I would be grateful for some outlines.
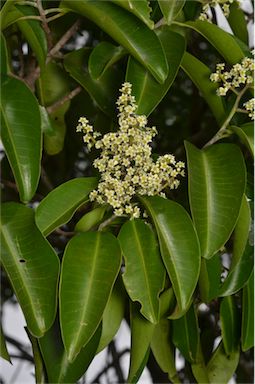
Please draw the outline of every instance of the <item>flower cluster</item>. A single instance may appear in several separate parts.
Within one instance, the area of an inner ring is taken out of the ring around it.
[[[100,204],[108,203],[113,207],[115,216],[127,215],[136,218],[140,216],[140,209],[134,201],[135,195],[160,195],[165,197],[163,190],[168,187],[171,189],[177,188],[180,182],[177,176],[184,176],[184,163],[180,161],[176,162],[175,157],[169,153],[160,157],[154,162],[151,156],[151,148],[150,144],[157,133],[155,126],[151,128],[147,127],[147,116],[134,114],[138,106],[135,103],[135,99],[131,94],[131,84],[126,82],[122,85],[121,94],[118,99],[117,104],[119,112],[119,130],[115,132],[110,132],[106,134],[100,139],[96,140],[98,136],[97,132],[93,132],[87,120],[83,118],[79,119],[78,131],[82,131],[85,133],[84,140],[91,147],[95,143],[95,148],[101,150],[101,154],[93,163],[94,167],[98,169],[101,174],[101,178],[98,185],[98,188],[90,193],[90,197],[91,201],[96,201]]]
[[[245,107],[246,111],[248,111],[248,115],[253,121],[255,118],[255,113],[254,109],[255,103],[255,99],[253,98],[251,99],[242,105]]]
[[[216,72],[211,74],[210,79],[213,82],[219,83],[220,86],[217,90],[217,94],[220,96],[225,96],[229,90],[235,91],[235,89],[248,85],[252,86],[254,79],[253,75],[254,69],[254,59],[246,57],[241,62],[234,65],[229,71],[225,71],[225,64],[223,63],[217,64],[216,68]]]
[[[229,9],[234,0],[209,0],[203,5],[201,15],[200,13],[199,20],[206,21],[210,21],[208,14],[210,7],[214,7],[214,9],[217,5],[221,6],[223,12],[226,17],[230,16],[229,15],[230,10]]]

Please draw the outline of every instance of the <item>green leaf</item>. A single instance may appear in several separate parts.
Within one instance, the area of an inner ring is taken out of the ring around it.
[[[199,20],[195,21],[189,21],[181,25],[191,28],[199,33],[208,40],[211,45],[215,47],[222,57],[231,65],[235,64],[243,59],[245,55],[237,42],[233,36],[216,25],[212,23],[208,23],[207,21],[202,21]]]
[[[123,280],[127,291],[132,301],[138,301],[141,305],[141,313],[146,319],[153,323],[157,323],[159,318],[159,294],[163,289],[165,277],[165,270],[159,254],[158,244],[155,235],[148,225],[141,220],[137,219],[127,221],[122,227],[118,236],[125,261],[125,271],[123,275]]]
[[[19,189],[20,197],[23,202],[29,201],[33,196],[37,188],[40,174],[41,146],[41,126],[40,112],[37,100],[27,86],[21,81],[11,77],[3,76],[2,81],[1,114],[2,131],[1,135],[4,147],[16,181]]]
[[[218,87],[215,83],[211,82],[210,79],[211,69],[208,67],[194,56],[187,52],[185,52],[181,64],[182,68],[199,90],[204,98],[208,104],[218,123],[221,126],[225,119],[226,115],[221,97],[217,96],[216,91]]]
[[[0,356],[7,361],[11,363],[11,361],[7,348],[5,340],[5,337],[1,326],[0,328]]]
[[[199,279],[199,289],[201,300],[206,303],[208,303],[212,300],[218,296],[220,288],[221,282],[221,277],[222,267],[221,263],[220,254],[216,253],[213,257],[208,260],[203,258],[202,257],[201,263],[201,267]]]
[[[18,20],[17,23],[19,28],[30,46],[36,57],[41,68],[45,67],[48,49],[47,45],[47,41],[44,30],[41,25],[41,22],[36,20]],[[14,5],[21,17],[30,16],[38,16],[38,13],[34,7],[23,5]]]
[[[34,364],[35,375],[35,379],[37,384],[43,384],[45,381],[44,362],[43,362],[39,347],[38,340],[38,339],[31,334],[27,328],[26,326],[25,329],[25,330],[30,341],[32,348]]]
[[[126,297],[125,290],[123,286],[122,280],[118,277],[114,286],[110,297],[103,314],[102,323],[102,333],[99,344],[97,349],[97,353],[103,350],[113,339],[119,328],[124,317],[125,305]]]
[[[167,24],[170,25],[172,22],[178,15],[182,9],[185,4],[186,0],[172,0],[168,1],[164,0],[158,0],[159,5],[163,15],[165,19]]]
[[[240,290],[247,281],[251,273],[253,266],[253,248],[249,245],[249,241],[248,239],[251,221],[251,214],[249,205],[247,200],[245,196],[243,196],[242,203],[238,219],[235,228],[233,235],[233,244],[232,259],[230,269],[228,274],[224,282],[221,287],[219,294],[221,296],[227,296],[235,293]]]
[[[233,2],[230,6],[230,11],[227,20],[235,36],[239,38],[241,40],[248,45],[249,41],[248,35],[247,24],[244,13],[237,2]]]
[[[93,50],[89,56],[88,67],[89,72],[92,78],[96,80],[100,78],[104,74],[106,70],[116,62],[122,58],[127,52],[124,48],[120,46],[116,46],[108,42],[103,41],[98,44]]]
[[[53,130],[44,132],[44,148],[48,155],[55,155],[62,151],[64,146],[66,130],[65,115],[70,105],[70,101],[68,101],[55,111],[51,113],[49,118],[50,122],[50,128]]]
[[[243,143],[248,148],[254,158],[254,124],[252,123],[246,123],[239,127],[235,126],[231,126],[230,128],[234,133],[238,135],[240,139]]]
[[[227,296],[222,299],[220,306],[220,319],[222,335],[222,339],[225,351],[227,355],[229,355],[238,349],[239,342],[240,338],[240,325],[239,316],[236,305],[232,296]]]
[[[41,117],[41,129],[43,133],[53,134],[54,133],[54,129],[53,129],[49,115],[45,107],[44,107],[40,105],[39,106]]]
[[[97,185],[97,178],[76,178],[62,184],[53,190],[41,201],[36,210],[35,217],[36,223],[41,232],[46,236],[52,232],[55,229],[68,222],[71,218],[78,207],[88,199],[88,195]]]
[[[165,26],[157,33],[165,52],[169,68],[169,72],[164,84],[159,84],[149,72],[137,61],[134,58],[130,57],[128,63],[126,75],[126,80],[132,84],[132,94],[135,96],[138,107],[136,111],[137,114],[143,114],[148,115],[153,111],[163,98],[171,86],[177,74],[185,49],[185,41],[183,37],[175,32],[171,31],[169,27]]]
[[[66,7],[73,11],[90,19],[107,33],[116,41],[130,52],[141,64],[145,66],[160,83],[164,82],[168,73],[168,67],[164,53],[159,40],[154,31],[151,30],[137,18],[117,5],[105,1],[103,2],[98,0],[84,1],[79,1],[63,0],[61,3],[61,7]],[[146,40],[146,45],[143,44]]]
[[[223,343],[221,342],[215,351],[207,366],[207,370],[210,384],[215,382],[223,384],[227,384],[233,375],[237,367],[239,360],[240,353],[238,349],[231,354],[227,356],[224,350]]]
[[[119,72],[115,69],[110,66],[98,80],[94,80],[90,75],[87,68],[87,65],[91,51],[91,48],[82,48],[65,55],[64,62],[65,69],[70,73],[70,76],[74,78],[90,95],[95,101],[101,110],[106,114],[111,115],[116,108],[115,103],[117,96],[119,86],[121,81]]]
[[[4,37],[3,33],[1,33],[0,52],[0,68],[1,74],[7,75],[10,71],[9,64],[9,57],[8,50],[5,37]]]
[[[52,324],[56,314],[56,295],[59,273],[59,260],[53,249],[41,234],[34,223],[34,213],[32,209],[16,203],[6,203],[2,205],[2,222],[1,226],[2,246],[2,262],[25,317],[29,331],[36,337],[41,337]]]
[[[254,271],[253,271],[247,283],[243,288],[242,305],[242,320],[241,339],[242,351],[246,351],[254,346]]]
[[[75,236],[71,239],[66,247],[63,259],[60,284],[60,318],[62,337],[69,361],[73,361],[80,351],[82,347],[87,344],[95,332],[101,320],[114,283],[119,271],[121,262],[121,252],[117,241],[115,237],[109,233],[92,232],[89,232]]]
[[[88,231],[92,228],[99,223],[100,223],[104,216],[106,210],[106,206],[101,206],[99,207],[94,209],[84,215],[78,222],[75,227],[75,231],[80,232],[84,232]]]
[[[160,306],[160,319],[168,317],[173,311],[176,305],[176,300],[172,286],[161,293],[159,298]]]
[[[159,197],[148,197],[140,199],[150,214],[155,225],[159,239],[161,255],[170,278],[177,301],[179,312],[179,316],[188,309],[194,291],[198,280],[200,265],[200,253],[198,241],[196,233],[194,229],[193,224],[189,216],[182,206],[172,201]]]
[[[101,333],[101,326],[100,324],[95,333],[86,346],[82,349],[73,362],[68,361],[67,355],[62,340],[58,320],[56,320],[54,324],[48,332],[43,337],[39,339],[39,343],[41,351],[46,368],[49,383],[66,383],[68,384],[77,382],[86,371],[95,355]]]
[[[235,144],[217,144],[209,147],[204,150],[200,150],[186,141],[185,145],[188,163],[189,189],[189,198],[193,220],[197,231],[200,243],[202,256],[208,259],[214,255],[225,243],[229,238],[238,218],[239,212],[246,183],[246,174],[244,160],[240,150]]]
[[[111,2],[115,3],[120,6],[132,13],[145,23],[150,29],[153,29],[154,25],[154,23],[150,18],[151,7],[149,6],[149,2],[146,0],[138,0],[140,1],[134,0],[111,0]]]
[[[172,339],[175,346],[179,349],[181,353],[185,358],[189,363],[196,362],[198,358],[199,344],[200,343],[199,338],[199,332],[197,314],[193,305],[192,305],[186,314],[180,318],[172,321],[173,333]]]
[[[155,328],[155,324],[148,321],[141,315],[135,304],[131,302],[130,308],[131,328],[131,340],[130,363],[128,376],[127,383],[137,383],[146,365],[149,355],[150,349],[150,345]]]
[[[159,323],[156,325],[151,342],[151,349],[156,360],[158,364],[162,371],[168,374],[170,380],[175,383],[179,381],[175,379],[178,378],[177,372],[175,366],[175,352],[174,347],[171,341],[170,321],[166,319],[161,319]]]

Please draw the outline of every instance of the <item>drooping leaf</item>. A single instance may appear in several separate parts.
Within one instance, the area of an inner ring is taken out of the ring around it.
[[[32,348],[34,364],[35,376],[36,383],[40,384],[45,382],[46,376],[45,378],[44,364],[40,351],[38,341],[39,340],[30,333],[27,327],[25,327],[25,330],[30,341]]]
[[[91,49],[87,48],[82,48],[65,55],[64,62],[65,69],[69,72],[71,77],[72,77],[86,90],[95,101],[101,110],[106,114],[111,115],[115,108],[115,103],[117,96],[118,89],[121,82],[120,77],[120,73],[110,66],[98,80],[94,80],[90,75],[87,68],[87,65],[91,51]]]
[[[33,196],[37,188],[40,174],[41,146],[42,148],[40,110],[36,99],[28,87],[21,81],[11,77],[3,76],[2,81],[1,114],[2,131],[1,136],[3,144],[17,184],[19,189],[20,197],[23,202],[29,201]]]
[[[199,290],[202,302],[209,303],[213,299],[217,297],[219,293],[221,282],[221,276],[222,268],[220,256],[217,252],[213,257],[208,260],[203,258],[202,257],[201,263],[201,267],[199,279]]]
[[[56,295],[59,273],[59,260],[53,249],[37,228],[34,222],[34,214],[33,210],[18,203],[5,203],[2,207],[1,239],[2,245],[2,253],[1,260],[23,312],[26,320],[29,331],[36,337],[41,337],[50,327],[54,320],[56,312]]]
[[[178,15],[184,6],[186,1],[187,0],[173,0],[169,1],[163,0],[158,0],[159,5],[163,15],[165,19],[167,24],[170,25],[172,22]]]
[[[177,74],[185,49],[185,41],[183,37],[175,32],[171,31],[169,27],[165,26],[158,31],[158,36],[164,49],[168,64],[169,72],[164,84],[159,84],[149,72],[137,61],[132,57],[129,58],[126,75],[126,80],[132,84],[132,94],[135,96],[138,107],[136,111],[137,114],[142,114],[149,115],[157,106],[168,91],[172,84]]]
[[[245,196],[243,196],[242,203],[238,219],[235,228],[233,235],[233,247],[232,258],[229,272],[225,280],[220,289],[219,296],[227,296],[235,293],[240,290],[247,281],[252,271],[253,265],[253,248],[250,246],[248,238],[250,229],[251,219],[251,214],[249,205],[247,200]]]
[[[171,323],[173,328],[173,332],[172,339],[174,344],[180,351],[187,361],[191,362],[196,362],[198,358],[199,344],[200,343],[199,338],[199,332],[197,314],[193,304],[185,315],[178,319],[172,321]]]
[[[246,44],[248,45],[248,35],[247,24],[244,13],[240,6],[237,2],[233,2],[230,6],[230,11],[227,19],[230,26],[235,36],[239,38],[241,40]]]
[[[106,210],[106,206],[100,206],[90,211],[83,216],[78,222],[75,227],[75,231],[80,232],[84,232],[88,231],[96,225],[102,220]]]
[[[150,29],[153,29],[154,25],[154,23],[150,18],[151,9],[147,0],[138,0],[140,1],[134,0],[110,0],[113,2],[117,4],[132,13],[145,23]]]
[[[88,195],[97,185],[97,178],[77,178],[68,181],[62,184],[53,190],[41,201],[36,210],[35,217],[36,223],[41,232],[46,236],[52,232],[55,229],[69,221],[78,207],[88,199]]]
[[[172,382],[176,382],[175,380],[178,376],[175,365],[175,352],[174,347],[171,341],[170,320],[165,319],[161,319],[159,323],[156,325],[151,342],[151,349],[156,360],[159,366],[163,372],[167,373],[169,378]]]
[[[161,293],[159,298],[160,306],[160,319],[166,318],[166,317],[170,316],[173,311],[175,308],[176,304],[176,300],[172,286]]]
[[[76,236],[71,239],[66,247],[63,259],[60,284],[60,318],[62,337],[69,361],[73,361],[80,351],[89,341],[95,332],[101,320],[114,283],[120,268],[121,260],[121,252],[116,238],[109,233],[95,232],[88,232]]]
[[[108,42],[101,42],[94,48],[89,57],[88,66],[89,72],[92,78],[96,80],[100,78],[105,72],[108,68],[123,57],[127,53],[125,49],[121,46],[116,46]]]
[[[44,132],[44,148],[48,155],[55,155],[61,152],[64,146],[66,131],[65,114],[70,106],[70,101],[69,101],[53,112],[52,112],[49,118],[52,131]]]
[[[217,144],[209,147],[204,150],[200,150],[186,141],[185,145],[188,163],[189,187],[189,198],[192,215],[200,242],[202,257],[209,259],[223,246],[230,236],[232,232],[237,220],[246,183],[246,175],[245,166],[242,154],[240,150],[236,145],[230,144]]]
[[[131,303],[130,307],[131,329],[131,340],[130,363],[128,376],[127,383],[137,383],[146,365],[149,355],[150,349],[150,345],[154,331],[155,325],[144,318],[140,313],[138,309],[134,303]]]
[[[192,295],[196,286],[198,279],[200,267],[200,251],[197,236],[191,220],[189,216],[182,206],[172,201],[159,197],[152,197],[140,198],[151,216],[156,228],[159,240],[161,254],[173,287],[174,292],[177,300],[178,308],[178,317],[188,309]]]
[[[228,296],[223,298],[220,305],[220,319],[222,335],[222,340],[226,354],[229,355],[238,349],[238,346],[240,338],[240,324],[238,311],[236,305],[232,296]]]
[[[11,363],[11,361],[6,344],[5,339],[5,337],[1,326],[0,328],[0,356],[7,361]]]
[[[242,329],[241,333],[242,351],[246,351],[254,346],[254,271],[250,277],[247,283],[243,288],[242,307]]]
[[[221,342],[213,354],[210,360],[207,365],[207,370],[210,383],[214,383],[217,381],[218,383],[227,384],[233,375],[237,367],[239,360],[239,349],[235,350],[232,354],[228,355],[227,356],[224,350],[223,343]]]
[[[5,37],[4,37],[3,33],[1,33],[0,50],[0,68],[1,74],[5,75],[9,73],[10,72],[9,63],[9,58],[7,46]]]
[[[212,23],[208,23],[207,21],[201,21],[199,20],[195,21],[189,21],[182,25],[193,29],[199,33],[208,40],[210,44],[216,48],[216,49],[221,55],[229,64],[233,65],[242,60],[245,55],[233,36],[216,25]]]
[[[33,20],[30,19],[26,20],[18,20],[17,22],[18,26],[35,55],[41,68],[45,66],[47,54],[47,41],[44,30],[39,20]],[[31,16],[39,16],[35,8],[31,6],[24,5],[20,5],[16,4],[15,7],[20,15],[20,17]]]
[[[247,123],[245,124],[244,124],[239,127],[235,126],[231,126],[230,128],[234,133],[238,135],[240,139],[246,146],[254,157],[254,128],[253,123]]]
[[[160,83],[164,82],[168,73],[168,68],[165,56],[159,40],[154,31],[152,31],[136,17],[115,4],[109,2],[96,0],[86,1],[80,1],[62,0],[61,7],[69,8],[71,10],[90,19],[97,24],[117,42],[128,50],[141,64],[145,66]],[[146,45],[144,45],[144,41],[146,41]]]
[[[83,347],[73,362],[68,361],[67,355],[61,338],[61,334],[58,319],[56,319],[55,323],[43,337],[39,339],[39,343],[41,351],[46,368],[49,383],[76,383],[86,371],[95,355],[101,333],[101,325],[99,325],[93,336],[84,348]]]
[[[127,291],[132,301],[138,301],[141,305],[141,313],[146,319],[153,323],[157,323],[159,318],[159,293],[163,289],[165,277],[165,270],[159,254],[158,244],[154,234],[150,227],[141,220],[135,219],[126,222],[122,227],[118,236],[125,261],[125,271],[123,275],[123,280]]]
[[[197,87],[208,104],[215,117],[220,127],[226,117],[226,115],[222,101],[222,98],[216,95],[217,85],[210,81],[210,77],[211,71],[207,66],[194,56],[187,52],[186,51],[182,58],[181,67],[190,78]]]
[[[124,289],[123,284],[120,278],[118,278],[113,288],[111,295],[107,304],[104,311],[102,321],[102,332],[99,344],[97,350],[97,354],[101,351],[111,342],[118,330],[124,317],[126,294]]]
[[[42,133],[51,134],[55,133],[48,113],[45,107],[40,105],[39,106],[41,117],[41,127]]]

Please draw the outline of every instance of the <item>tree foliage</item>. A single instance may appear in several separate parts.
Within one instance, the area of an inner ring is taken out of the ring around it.
[[[1,9],[1,59],[2,93],[1,103],[2,141],[5,151],[2,160],[2,200],[1,225],[3,302],[8,301],[7,288],[15,295],[24,314],[34,354],[36,382],[75,383],[81,378],[98,352],[107,347],[111,350],[113,340],[123,319],[130,325],[131,337],[129,374],[124,380],[131,383],[137,383],[145,367],[149,368],[154,382],[169,382],[227,383],[235,373],[236,382],[251,382],[252,374],[244,364],[252,359],[253,335],[253,267],[251,229],[253,200],[252,179],[253,149],[251,54],[248,45],[247,23],[250,17],[236,2],[224,1],[220,2],[233,33],[228,33],[218,25],[218,15],[214,8],[216,1],[209,1],[206,7],[196,0],[129,0],[91,0],[33,1],[5,0]],[[145,214],[136,219],[126,213],[115,216],[108,200],[101,204],[91,199],[91,192],[99,186],[100,174],[92,164],[99,154],[94,146],[90,152],[76,132],[79,117],[86,116],[101,136],[118,130],[116,103],[123,82],[130,82],[137,106],[134,116],[145,115],[158,130],[158,137],[152,144],[154,162],[166,153],[173,153],[177,160],[185,163],[185,175],[177,189],[166,189],[165,196],[135,196],[131,202]],[[1,357],[10,361],[4,337],[4,329],[1,333]],[[176,348],[184,358],[184,368],[177,370],[175,362]]]

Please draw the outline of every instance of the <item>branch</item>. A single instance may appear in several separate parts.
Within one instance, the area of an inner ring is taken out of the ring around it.
[[[40,16],[41,16],[42,26],[45,32],[48,44],[49,49],[51,49],[52,45],[53,45],[51,32],[49,27],[48,24],[44,9],[42,5],[41,0],[36,0],[37,4],[37,6]]]
[[[60,51],[60,50],[67,42],[76,32],[80,25],[81,21],[78,19],[70,28],[60,39],[52,49],[51,50],[50,49],[49,56],[53,56]]]
[[[61,99],[56,102],[50,106],[46,108],[47,112],[50,114],[57,110],[60,107],[66,102],[72,99],[82,91],[82,88],[79,86],[72,91]]]
[[[112,216],[100,224],[98,228],[98,231],[101,231],[110,224],[117,218],[115,217],[117,216],[113,215]]]

